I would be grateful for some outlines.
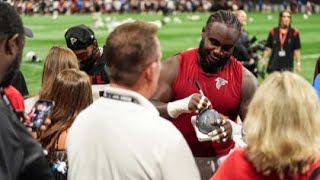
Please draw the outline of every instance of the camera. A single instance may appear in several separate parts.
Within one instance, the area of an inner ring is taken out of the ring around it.
[[[247,69],[253,73],[257,78],[259,76],[262,77],[264,80],[265,76],[265,72],[258,69],[258,62],[260,59],[260,53],[264,51],[266,48],[267,41],[265,40],[261,40],[257,42],[256,43],[257,39],[255,36],[249,41],[249,46],[247,50],[248,52],[249,57],[253,59],[255,63],[250,65],[244,65]]]
[[[254,36],[253,40],[250,40],[250,47],[248,49],[249,54],[257,53],[259,51],[264,51],[266,48],[266,42],[267,44],[266,40],[261,40],[259,41],[255,44],[254,44],[257,39]]]

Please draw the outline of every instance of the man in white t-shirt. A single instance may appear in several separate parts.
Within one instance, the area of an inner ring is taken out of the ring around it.
[[[69,180],[96,179],[163,179],[176,180],[185,179],[195,180],[200,179],[199,172],[187,143],[179,131],[168,121],[159,116],[159,113],[153,105],[148,100],[156,89],[160,71],[160,63],[161,55],[159,42],[156,36],[156,26],[142,22],[134,22],[132,23],[127,23],[117,27],[109,36],[106,43],[106,51],[107,65],[109,70],[108,74],[110,78],[110,86],[105,89],[104,96],[96,101],[86,109],[77,117],[70,130],[67,139],[67,148],[69,163],[69,169],[68,176]]]

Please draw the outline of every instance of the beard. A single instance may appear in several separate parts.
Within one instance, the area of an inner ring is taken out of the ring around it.
[[[212,62],[208,60],[207,61],[207,57],[211,54],[209,52],[204,49],[204,44],[203,40],[201,40],[199,45],[198,52],[198,62],[201,68],[205,73],[214,74],[215,74],[225,66],[230,60],[230,55],[228,56],[215,56],[220,60],[217,62]]]
[[[80,70],[84,71],[88,73],[94,65],[100,58],[100,51],[98,47],[99,46],[96,46],[90,57],[84,61],[81,61],[80,64]]]
[[[18,74],[21,60],[22,54],[22,52],[19,52],[16,57],[12,64],[9,66],[7,71],[3,78],[3,79],[0,84],[0,87],[6,87],[12,84],[13,80],[14,80],[16,75]]]
[[[95,61],[92,57],[84,61],[81,61],[80,64],[80,70],[87,72],[90,71],[90,70],[93,66],[95,63]]]

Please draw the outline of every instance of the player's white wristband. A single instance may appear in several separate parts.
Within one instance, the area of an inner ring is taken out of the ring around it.
[[[238,124],[231,120],[227,120],[231,123],[232,129],[232,138],[235,143],[237,147],[245,147],[246,145],[246,143],[244,141],[244,137],[241,136],[243,136],[242,129],[242,125]]]
[[[244,141],[243,137],[239,135],[234,135],[236,136],[232,136],[234,137],[232,138],[235,143],[235,147],[238,147],[243,148],[247,146],[247,145]]]
[[[189,96],[189,97],[179,100],[171,102],[170,101],[167,105],[167,111],[170,117],[175,118],[179,116],[180,114],[185,113],[191,112],[188,107],[188,105],[191,99],[192,95]]]
[[[233,121],[228,119],[228,120],[231,124],[232,128],[232,137],[237,136],[235,135],[240,135],[241,137],[242,133],[242,125],[238,124]]]

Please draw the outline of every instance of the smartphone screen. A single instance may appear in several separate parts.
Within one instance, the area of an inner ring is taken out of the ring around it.
[[[54,106],[54,102],[53,101],[39,100],[38,100],[33,107],[30,113],[29,114],[30,120],[31,118],[32,126],[32,130],[35,131],[39,129],[52,110]]]

